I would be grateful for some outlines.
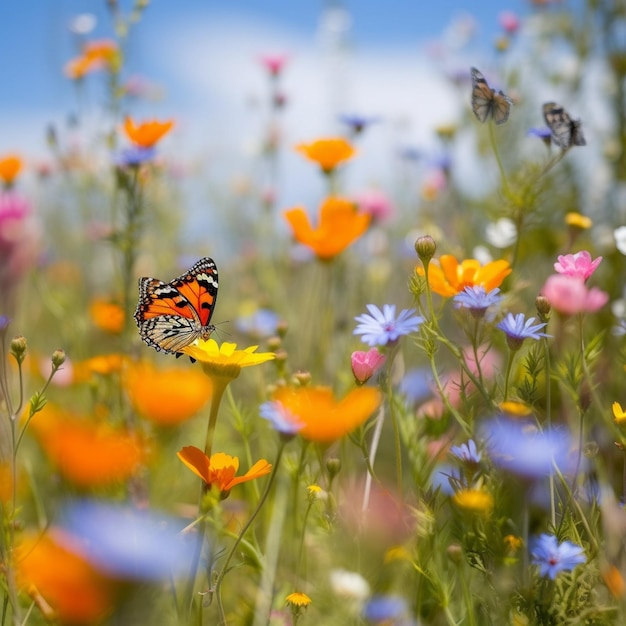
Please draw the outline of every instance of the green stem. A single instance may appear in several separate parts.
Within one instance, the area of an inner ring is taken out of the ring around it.
[[[221,401],[231,379],[217,376],[211,376],[213,386],[212,389],[212,396],[204,450],[205,455],[209,458],[211,457],[215,429]]]
[[[495,138],[494,125],[491,121],[488,125],[490,141],[500,174],[503,190],[505,195],[509,196],[509,186],[505,171],[500,157],[499,152]]]
[[[509,349],[509,352],[507,364],[505,378],[505,382],[503,396],[503,401],[507,401],[508,397],[510,378],[513,363],[515,355],[515,351]]]

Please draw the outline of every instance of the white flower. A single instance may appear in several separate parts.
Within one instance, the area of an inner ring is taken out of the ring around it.
[[[626,255],[626,226],[622,226],[615,229],[614,233],[615,243],[618,250],[624,255]]]
[[[494,222],[491,223],[486,226],[485,233],[487,241],[496,248],[503,249],[512,245],[517,240],[517,229],[515,224],[510,218],[501,218]]]
[[[335,569],[330,572],[330,580],[331,586],[335,594],[343,598],[363,601],[370,595],[370,585],[360,574],[342,569]]]

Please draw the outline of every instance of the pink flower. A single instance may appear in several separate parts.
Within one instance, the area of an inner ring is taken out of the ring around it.
[[[267,69],[271,76],[278,76],[282,71],[288,59],[287,55],[283,55],[277,54],[271,55],[267,54],[260,57],[260,60],[263,66]]]
[[[510,34],[514,34],[519,30],[520,26],[520,21],[519,17],[515,13],[508,11],[502,11],[499,16],[499,23],[506,33]]]
[[[558,312],[567,315],[586,312],[595,312],[607,303],[609,295],[596,287],[588,289],[580,277],[563,274],[556,274],[548,277],[541,292],[548,300],[552,308]]]
[[[352,371],[358,384],[361,385],[368,381],[372,376],[384,363],[386,359],[385,355],[381,354],[376,348],[371,348],[368,352],[362,351],[356,351],[351,354],[351,361]]]
[[[362,212],[370,214],[375,221],[383,221],[388,219],[394,215],[394,208],[389,198],[382,192],[376,189],[372,189],[364,192],[354,199]]]
[[[602,260],[601,256],[592,261],[590,253],[585,250],[572,254],[558,256],[558,262],[554,264],[554,270],[560,274],[581,279],[585,281],[591,276]]]

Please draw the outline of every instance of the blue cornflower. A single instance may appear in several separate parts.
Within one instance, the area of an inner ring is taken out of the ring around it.
[[[483,424],[481,430],[481,438],[485,440],[485,449],[495,465],[527,479],[538,479],[554,473],[557,467],[561,473],[567,473],[575,466],[575,458],[569,454],[572,444],[570,434],[564,429],[539,431],[534,423],[527,421],[513,421],[505,419],[493,419]]]
[[[11,320],[8,316],[4,315],[0,315],[0,332],[5,331],[8,327],[11,321]]]
[[[554,580],[560,571],[569,571],[573,569],[578,565],[586,562],[586,558],[582,547],[569,541],[565,541],[559,544],[556,536],[544,533],[535,539],[531,545],[531,555],[533,564],[540,566],[540,576],[547,577]]]
[[[62,514],[62,528],[69,533],[70,545],[88,545],[84,556],[98,569],[116,577],[135,580],[152,580],[167,579],[188,573],[188,565],[195,551],[195,542],[180,532],[186,525],[183,520],[130,507],[104,504],[91,500],[73,502]]]
[[[392,623],[406,616],[408,606],[403,598],[396,596],[387,596],[379,595],[373,597],[368,601],[363,610],[363,616],[365,619],[375,623]]]
[[[452,446],[450,449],[450,453],[455,456],[464,463],[477,465],[481,462],[482,454],[478,452],[475,441],[471,439],[459,446]]]
[[[301,430],[304,426],[280,401],[267,401],[261,405],[259,411],[262,418],[268,420],[272,425],[276,431],[283,435],[292,436]]]
[[[262,308],[251,313],[242,315],[235,320],[235,324],[238,330],[254,337],[265,338],[270,336],[276,333],[278,324],[280,320],[279,316],[274,312],[268,309]]]
[[[415,315],[416,309],[403,309],[396,319],[396,305],[383,305],[383,310],[372,304],[367,304],[367,308],[370,314],[365,314],[355,317],[355,321],[360,322],[352,333],[356,335],[362,335],[362,341],[373,347],[379,345],[384,346],[397,341],[399,337],[417,330],[424,320],[422,316]]]
[[[542,139],[545,143],[549,144],[551,140],[552,135],[551,130],[547,127],[542,127],[540,128],[530,128],[527,132],[527,136],[538,137],[536,138]]]
[[[156,150],[153,146],[148,148],[139,146],[132,146],[121,150],[113,155],[113,160],[116,165],[120,167],[136,167],[142,164],[153,160],[156,154]]]
[[[356,135],[361,134],[366,128],[375,123],[380,122],[380,118],[375,116],[369,116],[369,117],[356,114],[343,114],[339,116],[339,121],[349,127],[353,134]]]
[[[531,339],[538,340],[542,337],[549,337],[551,336],[539,331],[546,327],[547,323],[541,323],[533,325],[535,321],[535,317],[531,317],[526,320],[524,314],[520,313],[516,315],[508,313],[504,319],[496,326],[500,329],[507,335],[507,344],[511,350],[516,350],[520,348],[525,339]]]
[[[489,307],[499,304],[502,301],[503,297],[499,295],[501,289],[495,288],[488,292],[483,285],[477,285],[473,286],[466,286],[463,291],[457,294],[453,299],[455,308],[467,308],[475,318],[482,318]]]

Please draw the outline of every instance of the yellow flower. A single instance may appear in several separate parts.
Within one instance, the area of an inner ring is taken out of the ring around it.
[[[119,373],[121,370],[126,357],[118,353],[109,354],[99,355],[78,363],[74,363],[73,368],[74,373],[73,378],[73,382],[77,383],[90,381],[95,374],[104,376]]]
[[[587,230],[591,228],[593,224],[592,220],[588,217],[576,212],[568,212],[565,217],[565,221],[566,225],[582,230]]]
[[[615,422],[619,425],[623,425],[626,424],[626,412],[622,408],[620,403],[614,401],[612,408],[613,413]]]
[[[287,604],[297,607],[301,608],[305,608],[309,606],[312,601],[310,597],[305,594],[301,592],[293,592],[287,596],[285,600]]]
[[[523,542],[522,538],[511,534],[504,536],[503,540],[505,544],[507,550],[510,554],[514,554],[523,546]]]
[[[532,408],[525,403],[517,401],[507,401],[500,402],[499,408],[505,413],[511,416],[516,417],[526,417],[532,414]]]
[[[267,475],[271,472],[272,466],[264,459],[257,461],[244,475],[236,476],[239,465],[239,459],[224,453],[215,453],[209,458],[198,448],[194,446],[185,446],[177,454],[180,460],[209,486],[216,485],[224,497],[235,485]]]
[[[124,327],[125,316],[122,307],[117,304],[106,301],[102,299],[95,299],[90,305],[89,312],[94,323],[99,329],[112,334],[117,334],[121,333]]]
[[[275,354],[270,352],[256,353],[257,346],[251,346],[239,351],[235,343],[224,342],[219,346],[214,339],[210,338],[206,341],[200,339],[195,343],[185,347],[181,351],[202,364],[203,369],[207,375],[233,379],[238,376],[242,368],[257,365],[275,359]]]
[[[403,546],[397,546],[390,548],[385,552],[383,562],[386,564],[395,561],[406,561],[411,562],[412,560],[411,556],[407,549]]]
[[[382,398],[380,392],[372,387],[360,387],[352,390],[343,399],[336,401],[330,388],[324,387],[281,387],[273,394],[273,399],[282,403],[289,413],[294,416],[304,427],[297,434],[308,440],[325,443],[329,443],[344,436],[362,424],[378,407]]]
[[[501,285],[503,281],[512,271],[508,261],[502,260],[493,261],[483,266],[475,259],[466,259],[460,262],[453,255],[442,255],[439,260],[439,266],[430,264],[428,274],[428,278],[431,290],[436,293],[445,297],[454,296],[461,292],[468,286],[483,286],[487,292]],[[424,276],[425,274],[423,267],[419,266],[415,268],[419,275]]]
[[[452,498],[453,502],[460,508],[475,513],[489,515],[493,509],[494,505],[493,495],[481,489],[472,489],[468,488],[457,491]]]
[[[130,362],[125,371],[124,384],[131,403],[136,412],[148,420],[161,425],[176,425],[188,420],[197,414],[211,396],[211,380],[198,370],[185,367],[170,367],[158,369],[150,362]]]
[[[349,200],[335,197],[328,197],[321,206],[319,212],[318,227],[314,228],[311,224],[307,213],[303,207],[296,207],[284,212],[284,216],[290,225],[296,240],[312,249],[315,254],[322,260],[329,260],[340,253],[363,234],[367,229],[371,221],[371,214],[359,212],[355,204]]]
[[[21,158],[14,154],[10,154],[0,158],[0,179],[7,185],[11,185],[23,167],[23,163]]]
[[[165,122],[160,122],[157,120],[152,120],[136,125],[130,117],[126,117],[124,127],[126,133],[131,142],[140,147],[145,148],[149,148],[155,145],[166,133],[170,131],[174,124],[174,120],[169,120]]]
[[[308,144],[302,143],[295,146],[295,149],[307,158],[312,161],[319,164],[324,173],[330,173],[341,163],[351,158],[356,153],[353,147],[347,140],[337,137],[320,139]]]

